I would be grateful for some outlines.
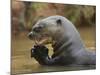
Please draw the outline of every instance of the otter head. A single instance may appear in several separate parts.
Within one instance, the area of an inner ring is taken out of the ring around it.
[[[30,39],[34,39],[35,38],[39,40],[40,39],[44,37],[52,37],[58,34],[55,33],[59,33],[59,32],[61,28],[61,23],[62,23],[61,19],[49,17],[44,19],[43,19],[39,21],[34,25],[33,26],[31,31],[28,35],[28,36]]]

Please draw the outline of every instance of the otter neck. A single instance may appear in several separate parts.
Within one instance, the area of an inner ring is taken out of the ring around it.
[[[53,40],[56,42],[57,42],[63,38],[64,37],[64,33],[63,35],[64,32],[63,29],[59,29],[53,34],[52,39]]]

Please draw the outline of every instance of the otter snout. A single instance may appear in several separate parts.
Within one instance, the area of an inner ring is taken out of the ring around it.
[[[29,33],[28,34],[29,39],[33,39],[33,32],[31,32]]]

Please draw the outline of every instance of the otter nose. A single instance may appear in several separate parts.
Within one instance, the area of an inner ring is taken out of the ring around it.
[[[31,31],[28,35],[28,36],[31,40],[33,37],[33,35]]]

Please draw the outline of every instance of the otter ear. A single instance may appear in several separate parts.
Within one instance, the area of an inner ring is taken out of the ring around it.
[[[59,19],[55,22],[57,22],[57,25],[61,25],[62,24],[61,19]]]

